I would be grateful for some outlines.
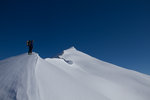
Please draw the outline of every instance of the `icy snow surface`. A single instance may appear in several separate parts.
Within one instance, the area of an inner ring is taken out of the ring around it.
[[[119,67],[115,65],[99,60],[79,51],[73,47],[66,50],[60,55],[56,58],[48,58],[44,59],[40,57],[36,52],[31,55],[27,55],[27,53],[0,61],[0,100],[150,100],[150,76],[137,72]]]

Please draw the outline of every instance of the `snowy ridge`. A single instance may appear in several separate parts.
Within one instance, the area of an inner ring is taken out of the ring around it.
[[[77,50],[73,47],[63,51],[63,53],[57,57],[59,58],[50,58],[42,59],[38,54],[34,53],[30,55],[25,54],[7,59],[0,62],[0,100],[149,100],[150,96],[150,76],[137,72],[123,68],[117,66],[97,59]]]
[[[34,99],[38,100],[39,99],[34,97],[37,97],[33,95],[37,95],[37,91],[34,85],[36,85],[35,70],[37,59],[37,54],[34,53],[32,57],[28,56],[27,53],[22,55],[10,58],[6,60],[1,61],[0,64],[0,100],[34,100]]]

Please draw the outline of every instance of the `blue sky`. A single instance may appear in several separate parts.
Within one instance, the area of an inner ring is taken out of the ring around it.
[[[46,1],[42,0],[41,1],[21,0],[6,0],[4,1],[0,1],[0,10],[1,14],[0,19],[0,42],[1,48],[0,59],[5,59],[5,58],[21,54],[27,52],[26,40],[33,39],[34,41],[34,51],[38,53],[42,58],[55,56],[63,50],[68,48],[74,46],[79,50],[99,59],[130,69],[132,69],[150,75],[150,17],[150,1],[140,0],[109,0],[103,0],[105,1],[97,0],[98,1],[92,0],[59,0]]]

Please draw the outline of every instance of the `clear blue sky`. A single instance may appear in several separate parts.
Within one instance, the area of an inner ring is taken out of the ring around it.
[[[1,11],[0,20],[0,59],[2,59],[13,56],[21,54],[27,52],[26,40],[30,39],[34,39],[34,51],[38,53],[42,58],[55,56],[63,50],[68,48],[74,46],[79,50],[97,58],[106,61],[126,68],[135,70],[140,72],[145,73],[150,75],[150,1],[140,0],[102,0],[104,1],[98,0],[67,0],[46,0],[37,1],[27,0],[0,0],[0,13]]]

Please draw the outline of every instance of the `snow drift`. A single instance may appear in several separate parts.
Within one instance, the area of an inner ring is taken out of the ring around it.
[[[150,76],[137,72],[119,67],[115,65],[99,60],[90,56],[79,51],[74,48],[66,49],[61,55],[59,55],[55,58],[50,58],[42,59],[37,53],[33,53],[33,55],[27,55],[27,53],[0,61],[0,100],[149,100],[150,96]]]

